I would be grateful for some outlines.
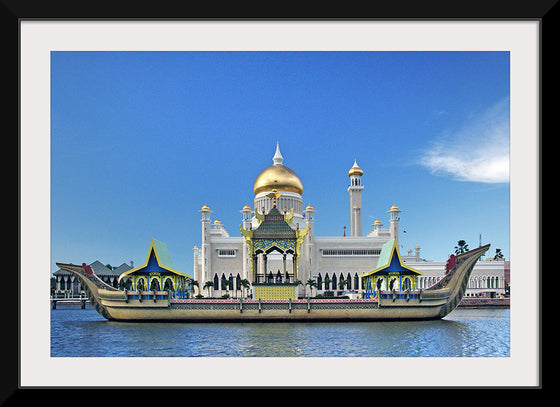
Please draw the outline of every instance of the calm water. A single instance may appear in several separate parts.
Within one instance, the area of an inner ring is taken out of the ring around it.
[[[297,323],[131,323],[106,321],[89,305],[84,311],[80,307],[60,306],[55,310],[51,310],[51,357],[103,356],[112,357],[171,357],[175,356],[214,357],[357,357],[361,356],[392,357],[508,357],[510,352],[510,309],[457,309],[442,320],[409,322]]]

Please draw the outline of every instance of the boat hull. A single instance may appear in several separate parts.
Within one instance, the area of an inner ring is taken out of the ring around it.
[[[127,304],[105,304],[109,319],[120,321],[190,321],[194,322],[213,321],[247,322],[256,321],[365,321],[388,320],[425,319],[436,319],[440,316],[443,301],[426,302],[422,305],[412,299],[406,304],[397,303],[380,307],[378,300],[312,300],[282,301],[269,300],[265,301],[219,300],[212,301],[204,300],[175,301],[171,300],[162,304],[152,303],[148,304],[131,301]]]

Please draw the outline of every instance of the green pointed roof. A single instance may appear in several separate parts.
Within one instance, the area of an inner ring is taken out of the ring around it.
[[[264,217],[264,221],[254,230],[252,238],[284,238],[297,239],[296,231],[290,227],[288,223],[284,219],[284,215],[274,206]]]
[[[409,273],[411,272],[415,274],[421,275],[421,272],[411,267],[405,265],[403,262],[399,252],[397,243],[395,239],[391,239],[384,244],[381,251],[376,269],[363,274],[359,277],[365,277],[374,274],[380,274],[392,272]]]
[[[152,238],[146,259],[145,263],[142,265],[127,271],[123,273],[119,276],[119,280],[123,277],[134,273],[140,270],[147,268],[152,252],[155,257],[159,267],[170,272],[184,277],[191,278],[191,276],[187,274],[181,272],[175,269],[170,256],[169,251],[165,243]]]
[[[169,251],[165,243],[152,238],[152,242],[157,259],[160,266],[165,268],[174,269],[174,265],[173,264],[170,256]]]

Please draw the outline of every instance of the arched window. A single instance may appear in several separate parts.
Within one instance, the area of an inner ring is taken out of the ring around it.
[[[319,274],[317,278],[317,289],[322,290],[322,277],[320,273]]]
[[[354,280],[354,289],[359,289],[359,278],[357,274],[358,273],[355,273]]]
[[[144,278],[139,278],[136,283],[136,289],[139,291],[144,291],[146,288],[146,282]]]
[[[214,277],[214,282],[213,280],[214,284],[213,287],[216,289],[220,288],[219,287],[219,280],[217,274],[215,274]]]
[[[156,277],[155,277],[151,279],[150,286],[150,291],[160,291],[160,283],[158,278]]]
[[[405,277],[402,283],[402,290],[407,291],[405,290],[410,290],[412,289],[412,285],[411,281],[409,277]]]
[[[169,290],[174,291],[174,285],[172,279],[169,277],[165,279],[164,284],[164,291],[168,291]]]
[[[332,286],[331,284],[332,290],[336,290],[337,288],[337,279],[336,274],[333,273],[332,282]]]

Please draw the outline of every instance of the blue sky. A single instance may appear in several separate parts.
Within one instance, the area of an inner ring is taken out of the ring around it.
[[[296,172],[302,181],[304,205],[311,204],[316,208],[315,236],[341,236],[349,221],[348,170],[356,159],[363,172],[363,229],[366,233],[376,218],[388,227],[388,208],[395,203],[401,210],[401,251],[419,244],[424,259],[444,261],[461,238],[474,248],[482,234],[482,244],[491,243],[490,255],[498,247],[509,260],[509,52],[223,52],[51,52],[51,271],[57,271],[56,262],[90,263],[97,260],[117,266],[132,259],[137,266],[145,261],[151,238],[166,242],[176,269],[192,274],[192,247],[200,244],[200,209],[205,203],[213,209],[212,220],[219,219],[232,236],[239,236],[240,210],[246,204],[253,205],[253,183],[258,174],[271,164],[277,139],[286,165]]]

